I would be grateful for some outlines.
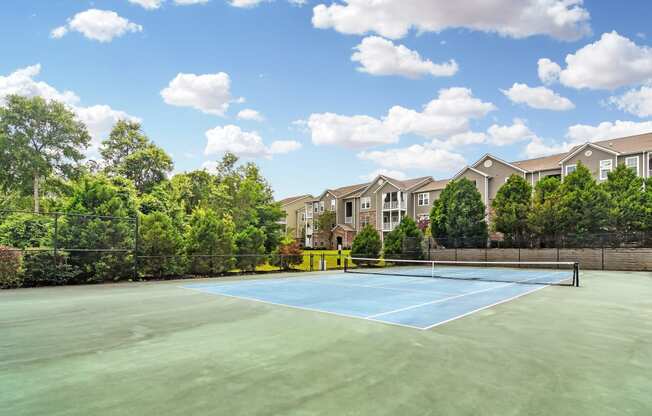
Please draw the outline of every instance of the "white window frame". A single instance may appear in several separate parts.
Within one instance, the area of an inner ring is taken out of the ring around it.
[[[324,212],[325,207],[325,203],[324,201],[320,201],[319,204],[319,212],[322,213]]]
[[[370,224],[370,218],[367,216],[365,216],[360,219],[360,226],[361,228],[365,227],[365,226]]]
[[[629,168],[633,168],[633,166],[628,166],[628,162],[634,160],[635,160],[636,164],[635,165],[635,171],[637,176],[641,175],[640,174],[640,160],[639,156],[631,156],[625,158],[625,166]]]
[[[575,164],[571,165],[565,165],[565,176],[569,175],[571,173],[577,169],[577,165]],[[572,169],[572,171],[570,173],[569,170],[571,167]]]
[[[367,210],[371,208],[371,197],[362,197],[361,200],[361,209],[366,210]]]
[[[613,159],[606,159],[604,160],[600,160],[599,165],[599,176],[600,180],[607,180],[608,178],[608,173],[612,171],[613,169]],[[604,175],[602,174],[605,173]]]
[[[425,192],[426,193],[419,193],[417,196],[418,206],[428,206],[429,204],[429,193]]]
[[[317,202],[313,203],[313,209],[314,213],[318,213],[319,211],[319,204],[320,203]]]
[[[331,211],[334,211],[336,206],[336,201],[337,200],[333,199],[331,201],[330,207]]]

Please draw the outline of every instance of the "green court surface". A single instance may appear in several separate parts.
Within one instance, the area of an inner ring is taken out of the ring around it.
[[[29,289],[0,292],[0,415],[339,415],[652,415],[652,273],[600,272],[583,271],[581,288],[547,287],[539,291],[425,331],[191,291],[178,287],[201,280]]]

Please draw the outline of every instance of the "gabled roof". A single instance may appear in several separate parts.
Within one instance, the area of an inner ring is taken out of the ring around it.
[[[524,173],[528,172],[524,169],[516,165],[509,162],[503,160],[489,153],[486,153],[480,158],[472,165],[470,165],[474,168],[477,168],[480,163],[489,156],[492,159],[509,167],[511,167]]]
[[[380,179],[382,179],[386,182],[381,186],[388,182],[398,189],[403,191],[407,191],[415,187],[419,186],[425,182],[434,180],[431,176],[425,176],[421,177],[402,180],[395,179],[382,174],[379,175],[364,188],[359,191],[357,196],[359,196],[365,192]]]
[[[593,143],[605,148],[611,149],[620,153],[623,154],[635,153],[647,151],[652,151],[652,133],[647,133],[613,139],[595,141]]]
[[[426,192],[430,191],[441,190],[445,188],[446,186],[450,181],[450,179],[446,179],[442,180],[434,180],[423,185],[415,189],[413,192],[417,193],[420,192]]]
[[[361,183],[363,184],[350,185],[338,188],[331,190],[331,193],[338,198],[340,198],[365,187],[369,184],[367,183]]]
[[[491,177],[485,173],[470,166],[466,166],[455,175],[454,175],[452,179],[454,180],[461,176],[465,171],[470,170],[474,171],[474,172],[479,174],[485,177],[486,178]]]
[[[563,163],[567,160],[574,156],[584,149],[588,147],[592,147],[612,154],[618,156],[620,152],[604,147],[596,143],[586,142],[585,144],[578,146],[570,151],[568,154],[559,161],[559,165]]]
[[[303,195],[295,196],[285,198],[278,201],[277,202],[282,206],[288,205],[292,203],[297,202],[303,199],[313,199],[312,195],[306,194]]]
[[[559,169],[559,163],[560,159],[566,155],[566,153],[561,153],[548,156],[524,160],[512,162],[512,164],[518,166],[527,171],[531,172],[535,172],[549,170],[554,170]]]

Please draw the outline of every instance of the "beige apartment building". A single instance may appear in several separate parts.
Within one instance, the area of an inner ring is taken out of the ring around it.
[[[541,179],[547,176],[555,176],[562,180],[581,163],[588,168],[598,181],[606,181],[608,173],[621,163],[636,171],[637,175],[645,179],[652,177],[652,133],[638,135],[586,143],[574,147],[567,152],[539,158],[508,162],[492,154],[486,154],[472,164],[465,167],[450,179],[436,180],[429,176],[405,180],[400,180],[380,175],[370,182],[326,190],[316,198],[305,195],[286,199],[283,206],[287,213],[287,218],[294,218],[296,222],[286,223],[286,227],[296,229],[296,238],[306,247],[350,247],[356,233],[370,223],[384,238],[386,233],[394,229],[406,215],[416,220],[427,219],[433,203],[439,196],[449,181],[464,177],[472,181],[481,195],[489,218],[491,204],[501,186],[512,174],[521,175],[533,186]],[[329,233],[316,229],[316,218],[327,210],[335,211],[336,225]],[[332,233],[332,241],[328,241]]]

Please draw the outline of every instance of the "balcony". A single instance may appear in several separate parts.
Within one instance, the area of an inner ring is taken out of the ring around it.
[[[383,226],[382,230],[385,231],[393,231],[399,224],[399,222],[392,222],[394,223],[387,222],[383,222]]]
[[[401,210],[405,210],[407,206],[406,202],[404,201],[403,201],[399,204],[399,201],[391,201],[389,202],[384,202],[383,205],[383,210],[392,210],[399,209],[399,206]]]
[[[313,214],[311,210],[310,211],[306,211],[306,219],[311,219],[313,218]]]
[[[352,224],[353,222],[353,217],[345,217],[345,224]]]

